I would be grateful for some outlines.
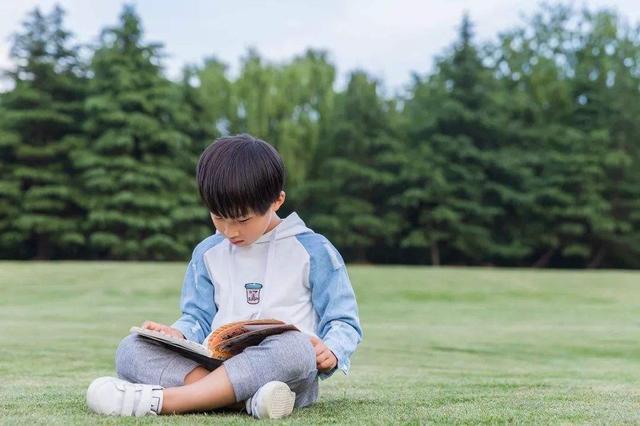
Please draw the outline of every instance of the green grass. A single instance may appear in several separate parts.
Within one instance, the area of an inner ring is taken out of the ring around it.
[[[376,424],[417,423],[640,423],[640,272],[590,272],[352,266],[349,270],[359,301],[365,338],[354,358],[350,376],[337,375],[321,384],[321,400],[310,408],[299,410],[283,422],[295,424],[336,423]],[[0,262],[0,424],[119,424],[124,423],[237,424],[254,423],[248,416],[235,414],[173,416],[137,419],[105,418],[88,413],[84,400],[85,387],[97,376],[114,374],[113,355],[117,344],[131,325],[150,319],[170,323],[178,316],[178,297],[185,264],[166,263],[30,263]]]

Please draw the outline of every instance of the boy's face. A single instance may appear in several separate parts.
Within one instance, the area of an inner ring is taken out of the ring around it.
[[[243,217],[233,219],[220,217],[210,213],[214,225],[217,230],[233,244],[237,246],[247,246],[258,240],[261,236],[275,227],[281,220],[277,215],[276,212],[284,201],[285,195],[283,190],[280,195],[264,215],[250,213]]]

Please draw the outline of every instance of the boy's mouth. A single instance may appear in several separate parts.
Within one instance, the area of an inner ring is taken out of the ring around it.
[[[235,244],[239,244],[243,242],[245,240],[231,240],[230,239],[231,243]]]

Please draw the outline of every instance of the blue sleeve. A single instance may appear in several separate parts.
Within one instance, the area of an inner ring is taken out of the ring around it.
[[[198,245],[193,253],[192,258],[187,267],[181,292],[180,308],[183,315],[171,326],[181,331],[185,338],[200,343],[202,343],[211,330],[211,325],[213,318],[217,311],[214,301],[214,287],[204,262],[204,253],[208,248],[212,247],[212,240],[208,239]]]
[[[347,374],[350,367],[350,358],[362,338],[362,331],[359,320],[356,299],[343,259],[333,245],[325,238],[315,233],[315,241],[305,245],[310,254],[310,283],[312,295],[312,302],[319,319],[317,327],[317,334],[335,355],[338,361],[337,368],[327,373],[323,373],[319,376],[324,379],[330,376],[338,369]]]

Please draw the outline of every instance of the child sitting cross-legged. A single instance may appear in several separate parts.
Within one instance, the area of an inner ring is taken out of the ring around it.
[[[362,337],[355,297],[342,257],[327,239],[308,228],[295,212],[282,219],[276,213],[285,201],[283,160],[271,145],[246,134],[218,139],[203,152],[197,165],[197,180],[201,197],[209,210],[216,232],[196,246],[186,272],[181,295],[181,317],[170,326],[150,321],[144,322],[143,327],[200,343],[215,329],[230,322],[259,318],[273,318],[295,325],[299,330],[271,336],[227,360],[213,371],[158,344],[132,333],[121,341],[116,352],[116,370],[119,378],[103,377],[95,379],[87,390],[87,404],[92,411],[106,415],[135,416],[209,411],[224,407],[241,407],[256,418],[279,418],[290,414],[295,407],[306,407],[318,399],[318,379],[330,377],[337,369],[348,373],[351,356]]]

